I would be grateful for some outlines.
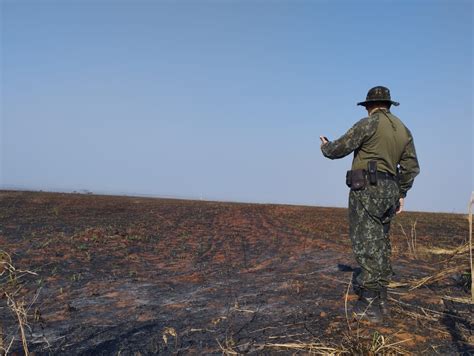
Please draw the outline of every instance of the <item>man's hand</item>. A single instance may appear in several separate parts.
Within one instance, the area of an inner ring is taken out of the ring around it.
[[[327,143],[329,142],[326,136],[320,136],[321,143],[321,147],[322,146]]]
[[[404,203],[404,198],[400,198],[399,201],[399,205],[396,211],[396,213],[397,215],[401,213],[403,211]]]

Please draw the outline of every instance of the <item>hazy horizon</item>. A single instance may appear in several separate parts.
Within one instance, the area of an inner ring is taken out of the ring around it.
[[[136,193],[132,192],[118,192],[96,191],[91,191],[86,189],[78,190],[73,189],[63,190],[55,190],[35,189],[30,187],[10,186],[0,187],[0,191],[11,192],[26,192],[41,193],[64,194],[94,195],[101,196],[139,198],[149,198],[178,200],[211,202],[222,203],[251,204],[272,205],[280,205],[301,206],[321,208],[347,209],[347,204],[346,206],[306,204],[295,202],[280,202],[276,201],[272,202],[258,201],[249,201],[227,200],[214,197],[177,195],[159,194]],[[405,209],[404,212],[434,213],[451,214],[459,214],[463,215],[467,214],[468,207],[466,203],[466,212],[459,211],[461,212],[450,211],[418,210]]]

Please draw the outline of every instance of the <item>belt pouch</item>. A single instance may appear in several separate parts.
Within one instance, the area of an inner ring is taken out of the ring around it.
[[[367,184],[367,178],[366,171],[363,169],[358,169],[356,170],[352,170],[350,176],[351,174],[351,190],[361,190],[365,188]]]

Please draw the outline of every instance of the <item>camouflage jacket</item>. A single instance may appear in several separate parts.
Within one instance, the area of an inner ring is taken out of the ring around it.
[[[342,158],[354,151],[354,156],[352,164],[352,169],[367,169],[368,160],[377,160],[378,171],[387,172],[398,176],[400,189],[400,196],[405,197],[408,191],[412,186],[415,178],[420,171],[413,139],[411,133],[399,119],[389,111],[384,109],[378,109],[369,116],[359,121],[342,136],[337,140],[328,142],[321,147],[322,152],[325,157],[332,159]]]

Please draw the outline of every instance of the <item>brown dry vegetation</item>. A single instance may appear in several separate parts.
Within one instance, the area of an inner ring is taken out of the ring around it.
[[[449,354],[473,351],[472,311],[464,274],[469,268],[469,251],[463,247],[469,237],[466,215],[405,212],[392,223],[393,265],[396,275],[389,294],[394,311],[392,320],[384,325],[370,325],[352,320],[347,310],[356,298],[349,286],[355,262],[352,256],[345,209],[278,205],[241,204],[127,197],[0,191],[0,249],[8,252],[15,267],[37,273],[25,275],[16,292],[28,310],[28,325],[25,330],[29,349],[37,354],[163,354],[316,353],[411,353]],[[9,351],[23,352],[17,324],[4,299],[0,299],[0,314],[3,327],[3,341],[17,336]]]

